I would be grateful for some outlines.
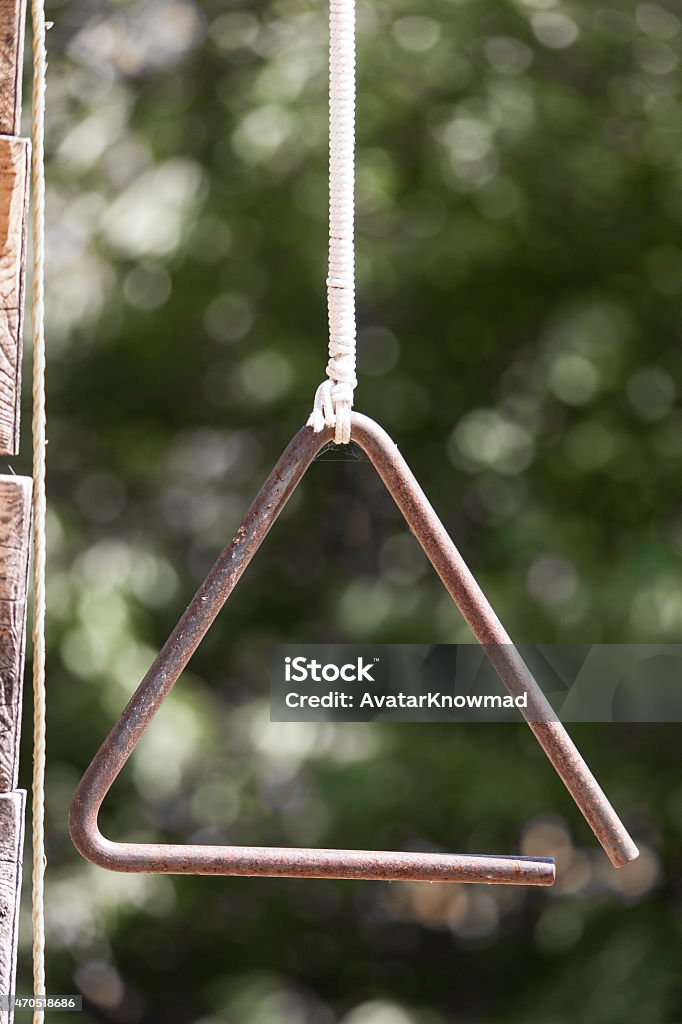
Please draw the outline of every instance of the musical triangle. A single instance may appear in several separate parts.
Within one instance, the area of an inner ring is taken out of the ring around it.
[[[480,882],[504,884],[552,885],[556,873],[552,858],[537,858],[378,851],[124,843],[112,842],[100,833],[97,818],[103,799],[234,588],[316,455],[332,440],[332,428],[318,433],[305,426],[294,436],[251,505],[229,545],[224,549],[85,773],[73,797],[69,823],[73,843],[83,856],[104,868],[126,872],[317,877],[365,879]],[[352,439],[367,455],[446,588],[512,696],[528,693],[526,720],[614,865],[620,866],[637,857],[638,850],[519,655],[393,441],[377,423],[355,412],[352,416]]]

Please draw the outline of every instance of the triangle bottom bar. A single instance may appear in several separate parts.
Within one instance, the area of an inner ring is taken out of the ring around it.
[[[97,860],[100,866],[120,871],[183,874],[347,879],[354,880],[414,881],[549,886],[555,881],[555,862],[549,858],[463,855],[432,853],[264,847],[131,844],[112,843],[101,838]]]

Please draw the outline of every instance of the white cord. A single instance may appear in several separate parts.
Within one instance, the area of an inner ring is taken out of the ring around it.
[[[308,424],[317,433],[326,427],[335,426],[335,443],[344,444],[350,441],[350,416],[356,384],[355,272],[354,261],[354,159],[355,137],[355,0],[330,0],[329,19],[329,256],[327,286],[329,333],[329,359],[326,370],[328,379],[318,387]]]
[[[47,59],[46,54],[46,27],[43,0],[31,0],[33,47],[32,162],[33,204],[33,264],[32,287],[33,361],[33,520],[34,551],[33,566],[34,598],[33,631],[33,688],[34,710],[33,736],[32,821],[32,911],[33,933],[33,991],[35,996],[45,995],[45,937],[44,904],[45,851],[44,840],[45,734],[46,706],[45,681],[45,632],[46,590],[45,586],[46,536],[45,452],[46,448],[44,297],[45,229],[44,125]],[[36,1010],[33,1015],[34,1024],[44,1024],[44,1011]]]

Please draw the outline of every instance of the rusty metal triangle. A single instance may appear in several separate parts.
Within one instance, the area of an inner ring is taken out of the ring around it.
[[[315,456],[332,440],[332,430],[316,433],[304,426],[293,438],[267,479],[228,546],[224,550],[88,768],[74,794],[69,827],[74,844],[84,857],[103,867],[117,871],[234,875],[329,877],[364,879],[447,881],[548,885],[554,881],[554,862],[547,858],[500,857],[401,852],[114,843],[99,832],[98,813],[106,794],[231,593]],[[528,692],[526,720],[614,865],[621,866],[639,855],[635,845],[521,658],[393,441],[379,425],[363,415],[352,414],[352,439],[368,456],[442,582],[512,696]]]

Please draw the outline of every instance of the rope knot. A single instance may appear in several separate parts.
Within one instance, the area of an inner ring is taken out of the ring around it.
[[[354,385],[329,379],[320,384],[316,391],[313,409],[307,423],[317,433],[328,427],[335,427],[334,440],[336,444],[346,444],[350,442],[351,432],[350,414],[353,405]]]

